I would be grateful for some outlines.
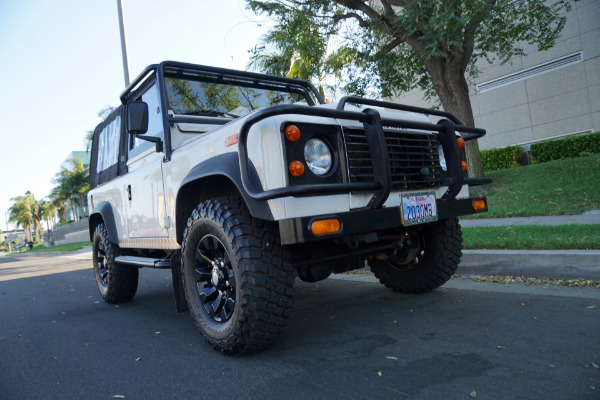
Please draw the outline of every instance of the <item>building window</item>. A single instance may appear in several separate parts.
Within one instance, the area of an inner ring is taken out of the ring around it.
[[[583,52],[578,52],[573,54],[566,56],[514,73],[482,83],[476,85],[477,92],[480,93],[523,80],[539,75],[566,67],[583,61]]]

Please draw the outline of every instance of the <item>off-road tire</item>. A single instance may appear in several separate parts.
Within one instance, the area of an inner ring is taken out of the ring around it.
[[[133,298],[137,290],[139,273],[138,268],[133,266],[122,265],[115,262],[115,258],[119,251],[118,246],[110,243],[107,228],[102,222],[95,229],[92,242],[93,262],[94,273],[99,291],[104,301],[111,304],[129,301]]]
[[[281,247],[276,225],[253,218],[242,199],[235,197],[209,199],[199,204],[188,219],[182,242],[182,271],[183,287],[192,318],[203,337],[213,348],[225,354],[247,354],[262,349],[274,340],[288,323],[293,305],[294,275],[288,253]],[[212,304],[207,312],[207,293],[218,289],[221,297],[234,302],[233,310],[225,310],[225,304],[220,309],[220,321],[215,320],[216,309]],[[203,247],[207,240],[213,241],[216,247],[223,248],[222,257],[211,256],[220,260],[210,265],[206,259],[211,250]],[[223,275],[219,273],[206,280],[208,268],[220,265],[224,259]],[[218,277],[229,276],[229,280],[221,282]],[[232,276],[234,288],[229,287]],[[205,270],[203,278],[198,274]]]
[[[424,226],[421,234],[423,249],[411,264],[405,265],[396,265],[389,260],[382,260],[374,258],[369,261],[372,271],[382,284],[396,292],[412,294],[426,293],[438,288],[450,279],[458,267],[462,254],[462,233],[458,220],[455,218],[438,221]]]

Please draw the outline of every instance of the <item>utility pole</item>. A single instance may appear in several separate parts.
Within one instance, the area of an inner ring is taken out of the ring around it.
[[[122,0],[117,0],[118,11],[119,23],[120,34],[122,55],[124,75],[125,87],[128,87],[130,83],[129,74],[128,61],[126,44],[124,24],[123,18],[122,5]]]

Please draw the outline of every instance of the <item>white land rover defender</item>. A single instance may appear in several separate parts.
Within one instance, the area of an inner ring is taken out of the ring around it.
[[[457,216],[487,211],[486,198],[470,198],[468,186],[488,183],[488,179],[467,177],[463,143],[486,134],[484,130],[467,127],[449,113],[353,97],[342,98],[337,104],[326,104],[312,84],[294,79],[174,62],[164,62],[145,69],[120,97],[122,104],[94,131],[91,161],[89,203],[92,210],[88,224],[93,245],[93,267],[99,291],[107,303],[130,301],[137,291],[139,267],[171,269],[177,311],[189,310],[202,335],[216,349],[227,354],[249,353],[268,345],[288,323],[293,302],[295,277],[310,282],[369,265],[377,278],[390,289],[404,293],[424,293],[443,285],[457,269],[461,256],[462,236]]]

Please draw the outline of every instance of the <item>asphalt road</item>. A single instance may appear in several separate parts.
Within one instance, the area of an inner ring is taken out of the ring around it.
[[[443,288],[426,295],[397,295],[376,283],[353,280],[330,279],[316,284],[297,283],[294,315],[285,333],[271,348],[259,354],[242,357],[221,356],[202,341],[187,313],[175,313],[169,272],[142,269],[138,293],[132,302],[115,306],[101,301],[90,266],[91,253],[67,256],[0,256],[0,399],[114,399],[116,395],[129,399],[446,399],[546,399],[600,399],[600,361],[600,289],[592,288],[504,285],[453,279]]]

